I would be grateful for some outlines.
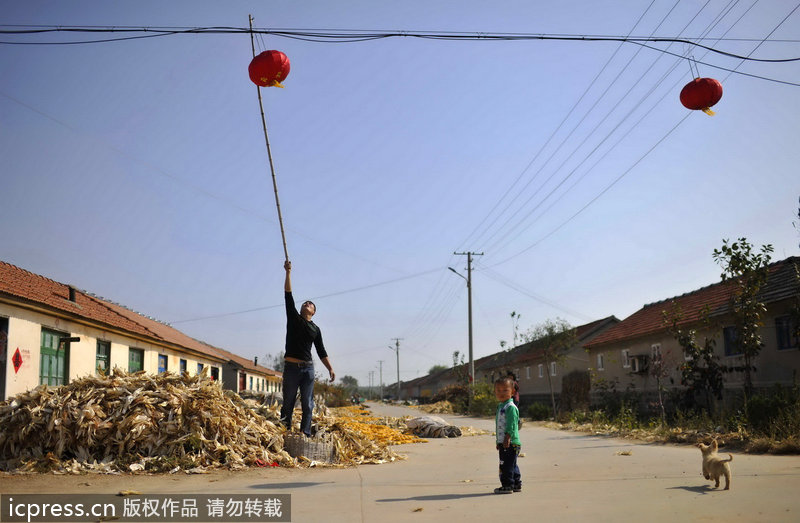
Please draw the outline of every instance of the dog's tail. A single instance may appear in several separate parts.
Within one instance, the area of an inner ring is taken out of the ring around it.
[[[733,457],[732,454],[729,454],[729,459],[727,460],[722,460],[720,461],[725,463],[733,461]]]

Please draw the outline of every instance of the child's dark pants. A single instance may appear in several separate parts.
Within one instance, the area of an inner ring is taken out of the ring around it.
[[[497,445],[499,453],[499,474],[502,487],[521,487],[521,475],[517,463],[517,457],[520,450],[520,446],[514,445],[510,445],[505,449],[501,443]]]

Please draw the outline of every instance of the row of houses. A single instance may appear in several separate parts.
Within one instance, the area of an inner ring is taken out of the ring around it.
[[[43,384],[54,386],[65,384],[80,377],[104,373],[115,367],[131,372],[144,371],[151,373],[173,372],[193,375],[205,372],[213,379],[219,380],[224,388],[239,392],[246,390],[272,392],[281,390],[282,374],[258,364],[254,361],[195,339],[168,325],[119,305],[66,284],[60,283],[0,260],[0,401]]]
[[[567,391],[586,390],[584,401],[588,402],[605,386],[611,383],[619,390],[629,390],[642,393],[656,392],[656,379],[647,371],[653,358],[661,358],[669,372],[664,381],[674,388],[680,388],[679,364],[687,359],[664,319],[680,312],[679,327],[696,329],[698,339],[710,338],[716,341],[716,353],[722,364],[731,367],[742,366],[743,360],[741,349],[737,346],[730,303],[737,283],[729,280],[704,287],[682,295],[648,304],[623,320],[612,316],[576,327],[576,341],[558,362],[546,360],[542,347],[528,343],[478,359],[474,362],[476,379],[489,381],[512,372],[517,376],[522,404],[538,401],[549,401],[551,383],[556,396],[560,396],[568,408],[575,397]],[[777,384],[790,386],[797,383],[800,371],[800,345],[797,334],[797,320],[794,311],[800,306],[799,257],[791,257],[769,265],[769,277],[759,296],[766,307],[760,332],[764,346],[754,362],[753,386],[763,388]],[[402,398],[426,401],[447,386],[464,380],[459,369],[451,368],[401,383]],[[744,373],[734,373],[726,375],[725,388],[732,390],[742,389]]]

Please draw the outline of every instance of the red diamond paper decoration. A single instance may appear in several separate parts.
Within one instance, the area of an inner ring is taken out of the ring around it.
[[[21,354],[19,348],[17,348],[12,358],[12,362],[14,367],[15,374],[17,373],[23,362]]]

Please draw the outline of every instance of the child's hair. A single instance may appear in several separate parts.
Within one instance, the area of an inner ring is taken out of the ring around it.
[[[511,388],[512,389],[514,388],[513,381],[509,376],[506,376],[498,378],[494,381],[495,386],[496,385],[505,385]]]

